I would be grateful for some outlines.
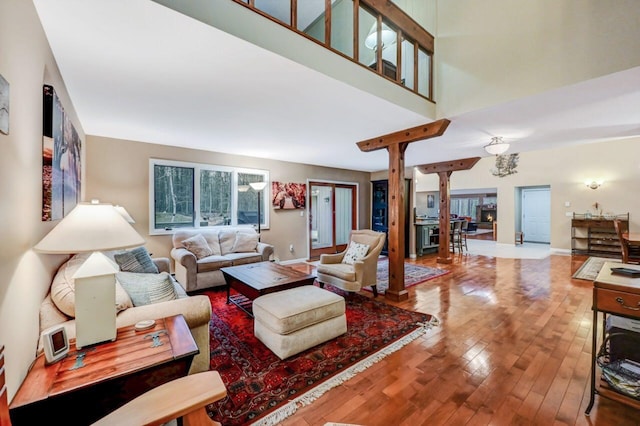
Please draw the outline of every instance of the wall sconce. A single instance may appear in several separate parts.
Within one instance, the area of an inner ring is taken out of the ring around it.
[[[602,181],[598,181],[592,180],[594,181],[585,181],[586,186],[590,188],[595,190],[601,186],[603,182]]]

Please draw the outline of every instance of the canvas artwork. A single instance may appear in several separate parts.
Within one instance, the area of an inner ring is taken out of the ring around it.
[[[291,183],[275,182],[272,182],[272,204],[274,209],[304,209],[306,206],[306,184],[302,183]]]
[[[428,194],[427,197],[427,208],[434,208],[435,206],[435,196],[432,194]]]
[[[0,133],[7,135],[9,134],[9,103],[10,99],[9,92],[10,88],[9,84],[1,74],[0,76]]]
[[[80,200],[81,170],[81,141],[77,132],[70,119],[66,115],[53,87],[49,85],[43,85],[43,92],[43,185],[42,221],[48,221],[61,219],[73,209]]]

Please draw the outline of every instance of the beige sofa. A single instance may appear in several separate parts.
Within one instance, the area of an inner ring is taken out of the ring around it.
[[[188,296],[178,283],[172,280],[178,298],[153,304],[132,307],[128,307],[118,312],[116,319],[116,326],[120,327],[132,325],[142,320],[155,319],[181,314],[183,315],[198,347],[199,353],[194,357],[189,374],[209,370],[210,355],[209,346],[209,324],[211,316],[211,305],[209,300],[205,295],[195,296]],[[75,319],[62,312],[54,302],[50,291],[41,304],[40,311],[40,332],[55,325],[64,324],[68,338],[76,338]],[[71,276],[70,264],[77,264],[82,262],[81,258],[73,257],[59,268],[54,281],[61,279],[61,275]],[[152,259],[160,273],[169,272],[170,262],[168,258]],[[42,352],[42,338],[38,345],[38,353]],[[118,287],[116,293],[118,299]]]
[[[258,241],[258,233],[251,227],[220,227],[195,230],[179,230],[174,233],[172,239],[173,245],[171,256],[175,261],[174,269],[176,279],[187,292],[191,292],[212,287],[221,286],[226,284],[220,268],[264,261],[268,261],[273,253],[274,246]],[[193,251],[198,252],[191,247],[191,252],[183,242],[199,235],[203,236],[212,254],[200,257]]]

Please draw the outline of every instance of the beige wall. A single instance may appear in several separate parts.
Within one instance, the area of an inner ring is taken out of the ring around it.
[[[495,165],[494,157],[484,157],[469,171],[454,172],[451,177],[451,190],[490,188],[497,188],[498,200],[498,243],[514,244],[513,234],[515,230],[517,205],[516,188],[549,185],[551,190],[551,249],[570,250],[570,217],[565,216],[567,212],[584,213],[588,210],[595,213],[594,202],[600,204],[604,213],[610,212],[615,214],[630,213],[630,229],[640,231],[640,199],[637,195],[640,182],[640,138],[595,143],[573,147],[522,153],[519,162],[516,174],[501,178],[493,176],[490,171]],[[436,175],[419,175],[418,180],[418,191],[438,190],[438,180]],[[604,179],[603,185],[595,190],[588,188],[584,181]],[[567,201],[572,205],[565,207]]]
[[[31,249],[57,222],[41,222],[42,200],[42,87],[44,83],[53,85],[67,113],[71,116],[80,137],[84,142],[85,136],[75,114],[74,110],[42,29],[32,2],[20,0],[1,0],[0,5],[0,72],[10,85],[10,135],[0,134],[0,144],[2,151],[0,158],[0,199],[2,203],[0,210],[0,232],[3,242],[0,249],[0,344],[5,346],[6,374],[9,399],[13,397],[34,358],[39,334],[39,306],[47,291],[54,272],[65,257],[33,253]]]
[[[103,202],[123,205],[136,221],[135,228],[147,241],[146,247],[157,257],[168,256],[171,246],[171,236],[149,236],[149,159],[154,158],[210,164],[252,168],[268,170],[272,181],[307,183],[307,179],[346,182],[356,182],[359,186],[359,224],[361,228],[369,227],[369,196],[370,192],[369,173],[359,172],[233,155],[165,146],[161,145],[89,136],[87,146],[87,199],[96,198]],[[306,258],[308,254],[307,229],[308,219],[306,211],[302,217],[301,210],[270,210],[270,227],[262,230],[262,241],[275,245],[275,257],[282,261]],[[294,244],[294,253],[289,252],[290,244]]]
[[[438,117],[452,117],[458,114],[528,96],[634,67],[640,65],[640,28],[637,21],[640,14],[640,3],[636,0],[617,0],[613,2],[593,0],[522,0],[516,1],[494,0],[475,1],[471,0],[438,0],[437,5],[437,24],[435,66],[435,91]]]

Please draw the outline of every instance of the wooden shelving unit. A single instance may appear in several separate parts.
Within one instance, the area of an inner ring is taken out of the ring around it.
[[[574,213],[571,223],[571,242],[572,254],[580,254],[604,257],[621,257],[621,251],[620,244],[614,226],[613,220],[616,219],[620,220],[623,226],[628,229],[629,213],[618,215],[614,217],[608,216],[607,217],[599,216],[588,217],[588,215]]]

